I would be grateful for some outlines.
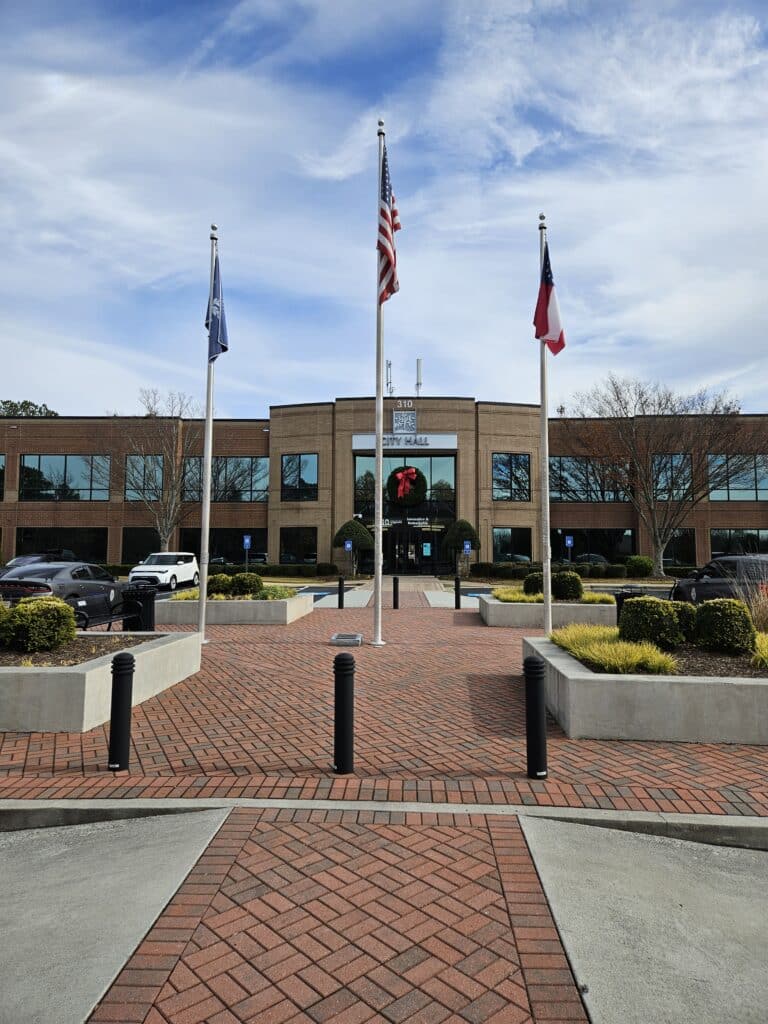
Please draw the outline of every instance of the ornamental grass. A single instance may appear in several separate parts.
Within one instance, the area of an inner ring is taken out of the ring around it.
[[[768,671],[768,633],[760,632],[756,636],[756,648],[751,660],[752,667]]]
[[[585,624],[573,624],[554,631],[551,635],[552,641],[590,668],[597,672],[623,674],[639,673],[672,675],[677,673],[677,662],[673,656],[661,651],[649,642],[634,643],[620,640],[618,627],[614,627]]]
[[[543,593],[527,594],[521,589],[516,587],[507,586],[495,588],[492,592],[491,596],[505,603],[543,603]],[[591,592],[586,591],[579,600],[569,603],[576,603],[598,605],[606,605],[615,604],[615,599],[613,595],[609,594]]]

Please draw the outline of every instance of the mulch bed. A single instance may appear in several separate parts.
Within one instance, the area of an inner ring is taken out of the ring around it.
[[[129,635],[102,633],[86,637],[78,637],[73,641],[53,651],[31,652],[23,652],[4,649],[0,649],[0,667],[60,667],[74,665],[123,650],[144,642],[148,639],[146,635],[139,637]]]
[[[678,675],[685,676],[712,676],[758,678],[766,678],[768,674],[765,669],[754,668],[750,663],[750,655],[732,655],[706,651],[692,645],[685,645],[672,652],[678,663]]]

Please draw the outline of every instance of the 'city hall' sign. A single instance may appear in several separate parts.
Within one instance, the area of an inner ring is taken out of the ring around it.
[[[385,433],[383,437],[383,449],[418,450],[457,450],[457,434],[427,434]],[[352,451],[364,451],[375,450],[376,441],[375,434],[352,434]]]

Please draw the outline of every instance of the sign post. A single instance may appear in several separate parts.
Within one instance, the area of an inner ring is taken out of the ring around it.
[[[249,561],[249,551],[251,547],[251,535],[243,535],[243,546],[245,553],[245,561],[246,571],[248,571]]]
[[[569,561],[572,561],[572,552],[574,539],[572,535],[565,535],[565,547],[568,549]]]

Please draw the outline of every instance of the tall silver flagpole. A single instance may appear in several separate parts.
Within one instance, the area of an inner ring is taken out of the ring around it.
[[[548,426],[547,377],[547,347],[545,341],[541,339],[540,346],[540,480],[541,502],[541,546],[543,577],[544,632],[547,637],[552,630],[551,585],[550,511],[549,506],[549,479],[548,475],[549,461]],[[545,216],[542,212],[539,216],[540,248],[540,275],[543,268],[546,239],[546,229]]]
[[[375,452],[375,511],[374,534],[374,635],[371,645],[382,646],[386,643],[382,638],[382,573],[383,551],[383,384],[384,366],[383,343],[383,304],[380,300],[379,289],[379,254],[377,248],[376,273],[376,379],[375,424],[376,445]],[[384,121],[378,120],[378,183],[376,220],[378,233],[382,187],[382,170],[385,139]]]
[[[207,643],[205,636],[207,583],[209,563],[209,539],[212,463],[213,418],[214,371],[215,361],[208,359],[207,370],[206,411],[203,462],[200,555],[200,574],[198,622],[198,630],[202,637],[202,642]],[[211,257],[209,303],[208,308],[210,312],[213,295],[214,272],[217,247],[217,226],[212,223],[210,236],[211,246]]]

